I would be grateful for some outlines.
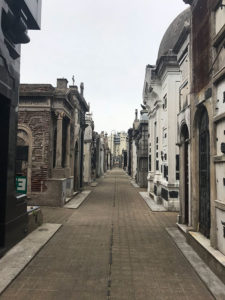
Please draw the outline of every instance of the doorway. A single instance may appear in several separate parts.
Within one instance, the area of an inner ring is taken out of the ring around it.
[[[78,142],[76,142],[75,146],[74,161],[74,191],[78,191],[79,189],[79,163],[78,165],[79,159],[79,155]]]
[[[189,135],[188,128],[186,124],[185,123],[182,127],[181,132],[181,137],[183,149],[183,156],[181,161],[183,165],[182,167],[183,171],[183,186],[184,190],[183,193],[184,201],[183,199],[184,211],[184,224],[187,224],[188,226],[189,220],[189,150],[188,152],[189,146]]]
[[[208,114],[205,108],[203,108],[200,115],[199,126],[199,230],[202,234],[208,238],[210,237],[210,148],[209,125],[209,121]]]

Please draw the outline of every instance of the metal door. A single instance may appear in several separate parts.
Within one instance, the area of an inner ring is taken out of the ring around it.
[[[204,109],[201,114],[199,126],[199,228],[200,232],[208,238],[210,237],[210,159],[209,136],[209,123],[207,111]]]
[[[184,147],[183,150],[184,150],[183,155],[183,160],[184,180],[184,223],[187,224],[189,223],[189,157],[188,153],[189,143],[189,133],[187,125],[185,125],[187,124],[183,125],[181,133],[182,134],[183,146]]]
[[[189,167],[188,150],[188,142],[189,141],[185,140],[184,147],[184,174],[185,178],[184,182],[185,186],[185,224],[188,224],[189,222]],[[189,136],[185,137],[188,138],[188,137]]]

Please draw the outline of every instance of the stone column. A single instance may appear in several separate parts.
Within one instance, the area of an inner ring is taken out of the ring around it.
[[[70,135],[71,127],[70,120],[67,127],[67,132],[66,147],[66,167],[70,167]]]
[[[56,151],[56,168],[62,168],[62,125],[64,114],[63,112],[57,112],[57,134]]]

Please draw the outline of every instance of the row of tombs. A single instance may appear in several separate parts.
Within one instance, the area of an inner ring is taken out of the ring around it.
[[[20,74],[21,44],[29,43],[29,30],[40,30],[41,22],[42,0],[33,1],[25,0],[16,1],[2,0],[0,4],[0,103],[1,107],[0,114],[0,128],[2,145],[0,151],[0,257],[4,255],[9,249],[28,234],[33,228],[34,223],[30,228],[30,216],[33,214],[36,223],[36,206],[32,208],[33,205],[63,206],[66,201],[76,193],[83,189],[84,184],[90,184],[107,171],[112,166],[112,159],[107,136],[104,132],[98,133],[94,130],[94,124],[90,108],[84,97],[84,85],[80,84],[80,89],[75,85],[73,76],[73,85],[69,86],[67,80],[63,78],[57,80],[56,88],[49,84],[20,84]]]
[[[139,186],[147,189],[148,196],[157,204],[162,205],[167,211],[179,211],[178,222],[186,232],[193,232],[201,238],[210,241],[210,246],[225,255],[225,45],[225,6],[219,1],[204,0],[192,1],[185,0],[190,6],[173,21],[167,30],[160,44],[156,65],[146,65],[143,93],[143,102],[139,118],[136,110],[133,127],[128,130],[128,161],[127,172],[136,181]],[[204,40],[200,37],[204,36]]]
[[[80,92],[77,86],[73,85],[68,87],[68,83],[66,79],[58,79],[56,88],[49,84],[20,84],[17,143],[16,168],[17,192],[27,194],[29,205],[63,206],[73,195],[81,190],[85,184],[90,184],[105,173],[111,166],[111,154],[108,145],[107,135],[103,132],[100,134],[94,131],[94,123],[90,109],[83,96],[84,88],[83,84],[80,85]]]

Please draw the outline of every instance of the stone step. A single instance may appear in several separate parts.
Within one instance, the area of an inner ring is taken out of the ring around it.
[[[79,192],[74,192],[72,195],[66,198],[65,203],[67,203],[73,199],[78,193],[79,195]]]

